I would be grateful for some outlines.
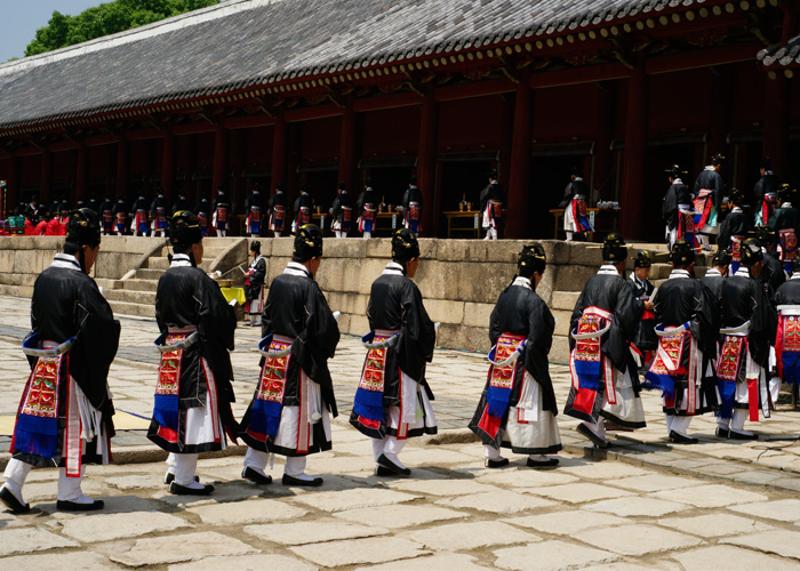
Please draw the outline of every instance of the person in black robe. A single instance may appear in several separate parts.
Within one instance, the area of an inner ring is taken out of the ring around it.
[[[785,274],[790,277],[793,273],[795,262],[798,258],[798,237],[800,237],[800,211],[793,204],[796,199],[797,191],[791,189],[790,185],[783,183],[778,190],[778,198],[780,206],[776,211],[773,224],[769,227],[777,233],[779,244],[779,258],[784,267]]]
[[[114,204],[112,200],[108,198],[104,198],[100,208],[101,208],[100,215],[101,215],[102,231],[104,235],[110,235],[114,233]],[[56,209],[53,209],[52,212],[55,217],[56,214]]]
[[[502,225],[503,211],[503,203],[504,199],[502,191],[497,179],[497,175],[496,171],[492,171],[489,175],[489,180],[487,185],[481,192],[479,197],[480,203],[480,209],[482,213],[482,228],[486,231],[485,240],[498,240]]]
[[[150,212],[152,223],[152,236],[165,237],[168,223],[167,218],[167,205],[165,197],[163,193],[159,193],[150,205]]]
[[[567,241],[590,241],[594,230],[587,212],[587,200],[589,196],[589,189],[581,176],[573,174],[570,182],[565,189],[564,201],[562,203],[565,209],[564,212],[563,227]]]
[[[353,217],[353,205],[352,198],[348,192],[344,182],[339,182],[336,196],[329,211],[332,217],[332,230],[337,238],[346,238],[351,230]]]
[[[340,337],[337,321],[315,279],[323,254],[322,230],[311,224],[297,228],[292,259],[283,272],[272,281],[262,319],[262,339],[259,346],[264,355],[261,372],[254,396],[243,419],[241,436],[248,446],[244,461],[242,477],[257,484],[268,484],[272,478],[265,474],[269,453],[285,456],[286,460],[282,484],[288,486],[321,486],[324,479],[305,474],[307,455],[331,449],[331,418],[338,414],[332,381],[327,362],[334,356]]]
[[[759,277],[759,281],[763,284],[766,293],[771,301],[774,301],[774,295],[777,290],[786,280],[786,276],[783,265],[780,261],[777,249],[777,237],[775,232],[764,226],[759,226],[756,230],[757,241],[761,245],[764,258],[763,261],[763,269]]]
[[[88,275],[96,261],[101,239],[100,221],[96,213],[86,208],[72,212],[62,253],[57,254],[51,266],[39,275],[34,285],[31,307],[32,330],[23,343],[23,350],[29,357],[31,370],[18,411],[10,452],[12,456],[5,470],[5,482],[0,491],[0,499],[14,514],[31,511],[21,492],[32,467],[60,467],[56,509],[63,511],[84,511],[102,509],[103,501],[90,499],[81,490],[84,463],[108,463],[110,459],[110,440],[114,435],[113,415],[114,409],[107,382],[109,369],[118,349],[120,326],[94,280]]]
[[[638,323],[634,344],[642,354],[642,368],[648,367],[653,358],[653,353],[657,346],[658,341],[655,331],[656,317],[653,311],[652,297],[656,287],[649,280],[652,262],[649,252],[641,249],[634,259],[634,269],[628,279],[635,298],[641,303],[642,309],[641,317]]]
[[[198,267],[203,257],[202,235],[195,215],[188,211],[179,211],[170,218],[169,234],[173,253],[170,266],[158,281],[155,304],[156,318],[161,334],[157,341],[161,357],[152,418],[147,437],[165,451],[169,452],[167,473],[165,479],[171,493],[181,495],[210,495],[215,487],[200,483],[196,476],[198,453],[223,450],[226,446],[226,433],[235,441],[238,431],[231,409],[234,398],[232,385],[233,373],[229,351],[233,351],[236,319],[233,309],[226,301],[217,283]]]
[[[262,296],[267,268],[266,258],[261,255],[261,243],[258,241],[252,241],[249,249],[253,259],[245,275],[245,280],[246,312],[249,317],[250,326],[260,325],[260,319],[263,308]]]
[[[218,237],[226,237],[229,224],[229,217],[231,213],[231,206],[223,190],[220,187],[217,191],[212,219],[212,226],[215,230]]]
[[[772,403],[777,403],[780,387],[780,381],[788,383],[794,386],[800,384],[800,331],[800,273],[794,272],[792,277],[779,287],[775,295],[775,302],[778,312],[776,334],[776,358],[778,377],[779,382],[770,387]]]
[[[688,173],[676,164],[665,170],[670,184],[662,202],[662,218],[666,226],[666,236],[670,249],[677,240],[683,240],[697,246],[695,232],[691,190],[680,178]]]
[[[209,228],[210,204],[207,198],[204,197],[199,200],[197,207],[197,215],[198,223],[200,227],[202,236],[207,238]],[[178,210],[173,210],[173,214],[181,210],[187,210],[189,207]],[[180,196],[178,202],[176,202],[176,206],[181,205]],[[188,201],[186,201],[187,205]]]
[[[770,344],[775,331],[774,315],[775,311],[758,278],[763,270],[763,253],[760,244],[755,239],[747,239],[742,245],[742,265],[734,275],[726,279],[722,287],[721,307],[720,351],[716,369],[719,402],[717,437],[739,440],[757,440],[757,435],[743,429],[747,417],[758,420],[760,408],[765,417],[769,417],[767,374],[769,366]]]
[[[412,176],[408,186],[404,192],[399,209],[403,217],[403,226],[417,236],[421,235],[422,231],[423,194],[416,184],[416,176]]]
[[[436,335],[436,327],[429,317],[424,307],[421,293],[412,280],[419,267],[420,253],[418,239],[409,229],[401,228],[394,233],[392,239],[392,260],[372,285],[367,311],[371,332],[361,339],[368,351],[355,397],[350,423],[363,434],[371,438],[377,475],[407,477],[412,473],[398,458],[407,439],[437,432],[436,418],[431,403],[434,397],[425,377],[426,363],[432,361]]]
[[[754,204],[756,208],[755,223],[756,226],[765,225],[773,226],[776,207],[776,203],[778,199],[779,179],[772,170],[771,161],[768,157],[762,161],[760,168],[760,177],[753,188]]]
[[[129,217],[128,209],[123,199],[119,198],[114,206],[113,213],[115,222],[114,227],[115,234],[120,235],[125,235],[129,233],[129,225],[128,221]]]
[[[145,236],[149,235],[150,229],[148,222],[148,217],[149,205],[144,195],[139,195],[132,205],[131,208],[132,217],[131,228],[131,232],[137,236]]]
[[[689,436],[688,432],[692,417],[712,411],[716,406],[716,391],[712,364],[716,356],[717,335],[719,328],[719,305],[712,292],[694,277],[695,249],[685,241],[678,241],[671,248],[670,257],[673,269],[668,279],[659,288],[654,299],[654,307],[658,324],[659,350],[654,361],[646,374],[647,380],[654,386],[661,389],[663,396],[663,411],[666,416],[667,435],[670,441],[677,444],[697,444],[697,439]]]
[[[188,199],[182,191],[178,195],[175,201],[172,206],[172,209],[170,213],[170,216],[174,215],[177,212],[187,210],[191,210],[190,204]],[[204,198],[200,201],[203,202],[208,203],[208,199]],[[209,212],[208,208],[206,208],[205,213],[208,214]],[[198,215],[200,211],[198,207]]]
[[[378,209],[378,198],[372,187],[368,185],[364,189],[357,200],[358,222],[358,228],[364,239],[370,239],[376,228]]]
[[[304,225],[311,223],[311,219],[314,207],[314,200],[306,187],[301,189],[299,196],[294,200],[293,209],[294,217],[291,228],[293,234],[297,232],[297,229]]]
[[[245,207],[247,212],[246,225],[246,234],[251,237],[259,237],[261,234],[263,210],[263,198],[257,186],[251,192],[246,202]]]
[[[695,229],[700,246],[706,250],[710,249],[708,239],[709,235],[717,234],[719,222],[718,218],[722,200],[725,195],[726,187],[720,172],[725,158],[721,153],[716,153],[711,160],[711,164],[706,166],[697,177],[693,188],[695,217]]]
[[[604,262],[597,274],[589,279],[575,305],[570,324],[570,339],[572,384],[564,414],[581,420],[577,430],[599,448],[607,448],[606,425],[607,420],[617,427],[629,429],[643,428],[646,424],[641,400],[637,367],[630,349],[642,311],[641,303],[635,298],[631,289],[622,276],[626,265],[627,248],[623,239],[612,232],[605,240],[602,253]]]
[[[490,366],[485,387],[469,427],[483,441],[486,468],[499,468],[509,464],[509,460],[501,456],[500,447],[510,448],[514,453],[528,455],[527,466],[537,468],[549,468],[558,465],[558,459],[545,456],[559,451],[562,447],[556,418],[558,411],[548,361],[555,324],[551,311],[535,291],[546,270],[546,255],[540,243],[523,247],[518,257],[517,274],[511,284],[500,294],[490,319],[490,338],[493,348],[489,355]]]
[[[712,258],[712,267],[708,269],[701,281],[711,292],[715,299],[718,308],[721,297],[722,286],[729,272],[729,266],[731,262],[731,256],[729,252],[725,250],[718,250]]]
[[[721,250],[728,250],[731,254],[731,270],[734,274],[738,269],[741,263],[741,245],[751,228],[742,208],[744,197],[739,189],[733,188],[729,197],[729,203],[733,206],[720,227],[718,238],[718,248]]]
[[[270,197],[269,204],[270,217],[269,228],[273,233],[276,238],[281,237],[287,226],[287,221],[288,213],[287,211],[288,201],[282,185],[276,185],[274,194]]]

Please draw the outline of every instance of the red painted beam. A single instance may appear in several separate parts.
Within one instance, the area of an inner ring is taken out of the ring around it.
[[[82,142],[88,147],[108,145],[115,144],[118,142],[118,138],[116,135],[110,134],[97,135],[85,138]]]
[[[191,123],[176,125],[171,129],[172,133],[176,135],[185,135],[209,133],[214,133],[216,130],[214,125],[206,121],[200,121]],[[163,134],[159,135],[163,137]]]
[[[31,146],[22,147],[14,151],[14,156],[19,157],[33,156],[41,154],[42,150],[38,148],[31,145]],[[58,150],[68,150],[77,149],[78,145],[71,141],[66,141],[63,143],[68,143],[68,146],[64,148],[53,148],[58,146],[62,143],[57,143],[51,146],[50,149],[55,151]]]
[[[338,116],[344,114],[344,108],[333,104],[324,105],[295,109],[286,111],[284,116],[287,122],[296,122],[324,118]]]
[[[645,64],[645,74],[654,75],[707,67],[755,60],[755,55],[762,46],[755,44],[738,45],[707,48],[695,51],[654,57],[647,60]]]
[[[422,104],[422,98],[418,95],[414,93],[396,93],[381,95],[355,100],[352,105],[355,112],[366,112],[373,111],[418,105]]]
[[[515,91],[515,84],[509,80],[502,80],[498,79],[486,81],[439,87],[434,90],[434,97],[437,102],[441,102],[462,99],[500,94],[511,92]]]
[[[165,136],[165,132],[155,128],[149,128],[147,129],[139,129],[125,132],[125,138],[131,141],[142,140],[157,139]]]
[[[237,117],[231,117],[224,120],[223,124],[226,129],[238,129],[262,127],[274,125],[276,122],[276,118],[268,116],[264,114],[260,114],[256,115],[253,115]]]
[[[548,88],[622,79],[628,79],[631,75],[631,69],[621,64],[601,64],[589,66],[537,73],[532,74],[529,83],[532,88]]]

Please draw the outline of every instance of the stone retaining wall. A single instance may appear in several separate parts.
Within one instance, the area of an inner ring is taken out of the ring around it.
[[[54,255],[63,247],[63,237],[31,236],[0,238],[0,295],[8,295],[27,298],[31,296],[33,285],[38,274],[52,262]],[[92,274],[102,286],[104,280],[114,280],[122,278],[130,269],[136,267],[142,258],[163,243],[164,239],[121,236],[103,237],[99,256]]]

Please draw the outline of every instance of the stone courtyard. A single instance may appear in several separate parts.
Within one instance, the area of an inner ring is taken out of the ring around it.
[[[86,516],[55,512],[55,470],[36,470],[24,491],[37,511],[22,518],[0,513],[0,568],[165,569],[377,569],[381,570],[560,569],[787,569],[800,567],[800,448],[796,444],[798,415],[782,404],[771,419],[755,427],[763,439],[741,445],[713,438],[713,417],[698,419],[691,429],[701,443],[672,449],[666,442],[658,394],[644,393],[649,428],[633,433],[617,433],[608,452],[593,451],[574,433],[575,420],[559,416],[565,449],[558,470],[536,471],[524,467],[524,457],[514,458],[509,469],[489,470],[482,467],[482,450],[465,428],[482,387],[486,370],[482,354],[439,350],[428,372],[441,429],[439,436],[410,443],[401,457],[414,473],[405,481],[374,477],[369,442],[346,424],[364,352],[355,337],[344,337],[331,367],[342,414],[334,423],[334,451],[310,457],[308,472],[326,477],[322,489],[287,488],[277,483],[259,488],[240,480],[242,448],[232,445],[223,456],[200,460],[200,477],[218,486],[214,497],[190,499],[170,495],[163,485],[163,455],[143,437],[150,411],[157,355],[151,345],[158,332],[152,320],[123,318],[123,339],[110,382],[117,410],[114,466],[88,468],[85,492],[106,499],[106,510]],[[27,366],[17,345],[29,328],[28,299],[0,297],[0,435],[1,464],[5,464],[13,419]],[[241,416],[257,377],[256,330],[244,326],[237,331],[237,350],[233,355],[238,401],[235,412]],[[560,406],[569,390],[566,367],[552,366]],[[271,472],[278,477],[283,470],[279,458]]]

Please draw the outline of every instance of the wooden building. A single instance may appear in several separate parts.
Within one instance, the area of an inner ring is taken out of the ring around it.
[[[357,192],[367,179],[387,203],[397,203],[412,171],[425,197],[427,234],[443,234],[443,210],[454,210],[463,196],[475,203],[490,168],[498,169],[509,207],[508,237],[547,237],[553,233],[547,209],[558,205],[571,168],[578,165],[593,191],[593,200],[619,200],[621,229],[628,238],[661,239],[660,202],[667,185],[662,170],[676,161],[696,175],[711,154],[721,151],[729,157],[723,173],[729,183],[748,190],[755,183],[762,155],[771,156],[779,176],[800,182],[800,86],[797,67],[800,2],[790,0],[230,0],[220,5],[98,40],[0,66],[0,179],[8,180],[10,206],[35,194],[40,200],[121,197],[162,189],[170,197],[184,191],[193,201],[223,186],[239,208],[252,184],[267,189],[283,181],[291,198],[306,184],[319,203],[329,204],[339,179]]]

